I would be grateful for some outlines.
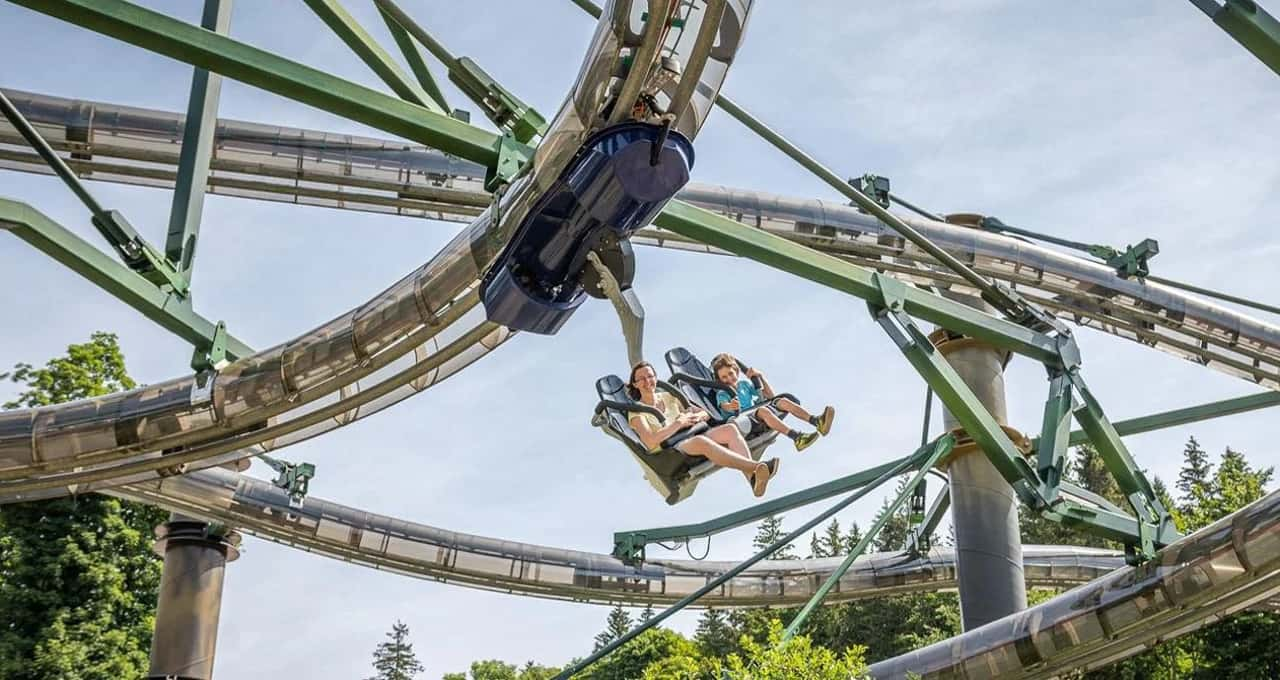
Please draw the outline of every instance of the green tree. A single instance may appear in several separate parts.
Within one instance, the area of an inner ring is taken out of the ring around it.
[[[595,636],[595,643],[593,651],[597,651],[606,646],[629,631],[633,624],[630,614],[623,609],[621,605],[617,605],[610,612],[607,618],[605,630]]]
[[[379,644],[373,654],[374,660],[372,665],[377,673],[368,680],[411,680],[425,669],[418,661],[411,645],[408,641],[409,627],[398,620],[386,635],[388,640]]]
[[[166,519],[164,511],[99,495],[5,505],[0,513],[0,646],[0,677],[9,680],[109,680],[146,675],[162,561],[151,552],[154,527]],[[66,355],[49,360],[42,368],[20,363],[0,379],[10,379],[26,388],[4,408],[35,407],[98,396],[133,388],[115,335],[95,332],[87,343],[69,345]]]
[[[843,680],[866,677],[867,669],[861,647],[851,646],[838,653],[830,649],[813,645],[807,637],[797,636],[785,644],[781,643],[782,625],[775,621],[769,630],[766,643],[762,644],[745,636],[741,643],[743,650],[741,655],[735,654],[729,657],[725,666],[729,676],[735,680],[793,680],[798,677],[810,680]]]
[[[782,516],[769,516],[761,521],[751,545],[757,550],[761,550],[784,538],[788,533],[782,529]],[[792,543],[781,547],[772,554],[769,559],[785,560],[798,559]]]
[[[612,653],[588,668],[582,673],[575,675],[575,680],[632,680],[643,677],[648,667],[670,657],[689,657],[698,658],[698,650],[695,644],[674,631],[662,628],[654,628],[646,631],[619,648]]]
[[[517,680],[550,680],[561,671],[555,667],[549,667],[536,664],[532,661],[528,661],[520,670]]]
[[[845,538],[844,550],[842,554],[846,554],[852,551],[863,538],[863,533],[856,521],[851,524],[851,526]]]
[[[559,672],[558,668],[542,666],[530,661],[517,671],[517,666],[498,660],[484,660],[473,662],[470,667],[470,680],[550,680]],[[468,673],[447,673],[442,676],[442,680],[468,680]]]
[[[1183,456],[1183,466],[1180,472],[1176,487],[1183,496],[1188,498],[1194,496],[1196,491],[1208,482],[1211,470],[1207,452],[1201,447],[1193,435],[1184,447]]]
[[[723,657],[736,650],[737,635],[724,612],[710,607],[702,613],[694,635],[694,639],[703,655],[710,657]]]
[[[816,532],[811,533],[811,534],[809,559],[827,557],[827,556],[824,544]]]

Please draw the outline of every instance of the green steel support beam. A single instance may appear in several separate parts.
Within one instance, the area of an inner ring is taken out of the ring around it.
[[[672,200],[654,222],[659,227],[865,300],[879,300],[880,292],[873,280],[876,274],[864,268],[677,200]],[[903,293],[904,309],[908,314],[962,334],[982,340],[996,347],[1012,351],[1049,365],[1055,365],[1060,362],[1061,351],[1058,341],[1046,335],[919,289],[907,288]]]
[[[622,635],[581,661],[571,664],[555,676],[556,680],[568,680],[584,669],[707,594],[715,590],[753,565],[801,537],[806,533],[863,497],[882,484],[905,471],[909,468],[914,455],[899,461],[898,465],[887,470],[876,479],[803,524],[798,528],[710,581],[705,585],[681,599],[666,609]],[[931,445],[921,448],[927,451],[935,447],[949,447],[954,445],[953,436],[945,434]]]
[[[663,542],[684,541],[699,537],[707,537],[846,492],[861,488],[882,476],[886,471],[900,468],[905,462],[907,470],[918,469],[933,447],[924,446],[908,456],[769,501],[699,523],[619,532],[614,533],[614,556],[631,565],[644,561],[646,545]]]
[[[1074,410],[1075,417],[1089,436],[1089,440],[1098,451],[1122,492],[1127,497],[1139,520],[1141,554],[1144,558],[1154,554],[1155,550],[1165,544],[1161,538],[1167,531],[1173,531],[1173,520],[1156,495],[1151,485],[1128,451],[1119,434],[1108,420],[1100,405],[1083,380],[1078,371],[1072,370],[1067,374],[1075,391],[1079,394],[1081,402]]]
[[[193,311],[189,300],[165,291],[26,204],[0,197],[0,229],[6,229],[44,253],[135,309],[162,327],[197,347],[212,348],[216,334],[216,325]],[[226,352],[229,358],[239,358],[252,354],[252,348],[229,335],[226,340]]]
[[[1214,0],[1192,0],[1192,2],[1207,15],[1222,29],[1274,72],[1280,75],[1280,23],[1254,0],[1225,0],[1225,5],[1220,5]]]
[[[427,92],[405,74],[393,59],[344,8],[339,0],[303,0],[317,15],[361,60],[401,98],[441,114],[447,114]]]
[[[377,7],[380,15],[420,85],[442,111],[449,112],[450,108],[445,97],[413,39],[403,27],[389,14],[383,8]]]
[[[863,536],[838,567],[830,575],[796,615],[784,631],[782,638],[783,644],[793,638],[815,608],[820,605],[829,593],[849,569],[857,558],[862,555],[886,523],[901,507],[908,497],[912,495],[925,476],[952,448],[951,435],[945,435],[931,451],[922,465],[889,505],[882,510]]]
[[[45,14],[201,68],[423,144],[491,168],[498,162],[500,137],[431,110],[376,91],[133,4],[122,0],[10,0],[11,2]]]
[[[165,249],[166,258],[189,279],[194,259],[198,238],[216,127],[222,77],[200,68],[195,68],[190,93],[171,210]],[[202,19],[203,28],[224,35],[229,31],[233,0],[205,0]]]
[[[409,16],[392,0],[373,0],[378,8],[389,16],[427,49],[448,69],[449,79],[472,101],[479,107],[490,121],[511,135],[522,144],[527,144],[536,137],[545,133],[547,124],[543,116],[500,84],[472,60],[466,57],[455,57],[433,36]]]
[[[1116,432],[1122,436],[1143,433],[1212,419],[1280,405],[1280,391],[1267,391],[1261,393],[1212,402],[1158,413],[1117,422],[1113,425]],[[1074,446],[1089,442],[1089,435],[1083,429],[1071,432],[1069,443]]]
[[[1009,483],[1013,486],[1024,503],[1036,510],[1047,504],[1039,494],[1040,480],[1009,437],[927,337],[903,310],[904,295],[910,288],[901,281],[876,273],[873,279],[882,293],[880,299],[867,302],[872,315],[934,392]]]
[[[1073,400],[1071,381],[1064,375],[1060,374],[1051,378],[1049,395],[1045,405],[1041,435],[1036,444],[1037,458],[1037,470],[1042,482],[1041,494],[1049,504],[1056,500],[1060,484],[1063,480]]]

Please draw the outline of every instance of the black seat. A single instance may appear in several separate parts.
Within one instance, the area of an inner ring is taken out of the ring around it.
[[[717,405],[716,394],[722,391],[734,395],[736,391],[720,382],[710,368],[685,348],[677,346],[663,355],[672,374],[670,382],[679,388],[685,396],[711,414],[714,423],[719,424],[731,421],[720,410]],[[759,461],[764,451],[776,438],[778,433],[760,425],[747,434],[747,444],[753,456]],[[773,400],[767,400],[744,411],[748,413]],[[778,394],[774,399],[786,397],[799,403],[791,394]],[[739,368],[745,376],[747,368],[739,359]],[[781,412],[780,417],[785,419],[786,414]]]
[[[689,456],[672,447],[687,438],[706,431],[707,425],[703,424],[681,431],[664,442],[660,451],[650,453],[628,421],[629,413],[648,412],[665,421],[660,412],[631,398],[627,393],[625,384],[617,375],[607,375],[596,381],[596,389],[600,400],[596,407],[592,423],[625,445],[641,465],[648,480],[669,504],[673,505],[690,496],[700,479],[720,468],[704,458],[696,456]],[[686,408],[689,403],[686,397],[669,383],[659,381],[658,388],[674,394]]]

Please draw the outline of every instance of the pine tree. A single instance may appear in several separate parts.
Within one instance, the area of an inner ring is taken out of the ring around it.
[[[656,614],[651,603],[645,606],[640,615],[639,623],[646,623]]]
[[[1209,483],[1212,467],[1208,460],[1208,455],[1193,435],[1188,441],[1184,448],[1183,455],[1184,462],[1176,486],[1184,498],[1192,498]]]
[[[756,550],[761,550],[784,538],[786,534],[782,527],[782,516],[771,516],[763,519],[751,544]],[[771,555],[770,559],[788,560],[798,558],[794,551],[794,544],[788,544],[778,549]]]
[[[856,521],[851,524],[848,534],[845,536],[845,548],[843,552],[845,554],[852,551],[863,538],[863,533]]]
[[[693,638],[703,653],[710,657],[722,658],[737,649],[736,641],[738,637],[730,624],[726,615],[722,611],[709,607],[700,618]]]
[[[408,626],[397,620],[391,631],[386,634],[388,640],[379,644],[373,654],[374,660],[372,665],[377,672],[367,680],[411,680],[425,669],[418,661],[408,640],[409,630]]]
[[[164,521],[168,514],[153,507],[98,495],[6,505],[0,511],[0,645],[0,677],[9,680],[108,680],[144,676],[149,665],[149,651],[162,562],[151,550],[154,526]],[[28,388],[4,408],[34,407],[93,397],[133,388],[115,335],[95,332],[87,343],[70,345],[65,356],[52,359],[41,368],[19,363],[12,372],[0,375]]]
[[[841,533],[841,529],[837,519],[833,518],[831,522],[825,529],[823,538],[824,550],[828,556],[840,556],[845,554],[849,551],[846,547],[846,538]]]
[[[830,556],[826,554],[823,542],[815,531],[811,533],[811,534],[809,559],[820,558]]]
[[[597,651],[606,646],[629,631],[633,624],[630,614],[623,609],[621,605],[617,605],[610,612],[607,618],[605,630],[595,636],[595,643],[593,651]]]

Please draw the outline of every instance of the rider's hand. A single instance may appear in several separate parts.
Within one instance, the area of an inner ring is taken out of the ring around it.
[[[740,410],[739,398],[735,397],[724,404],[725,408],[730,411],[735,411],[735,412]]]
[[[698,422],[695,414],[688,412],[683,412],[677,417],[676,422],[683,427],[690,427]]]
[[[763,374],[759,371],[753,368],[747,368],[746,374],[748,378],[763,378]]]
[[[691,407],[688,412],[693,416],[695,424],[707,421],[711,416],[703,409],[696,407]]]

